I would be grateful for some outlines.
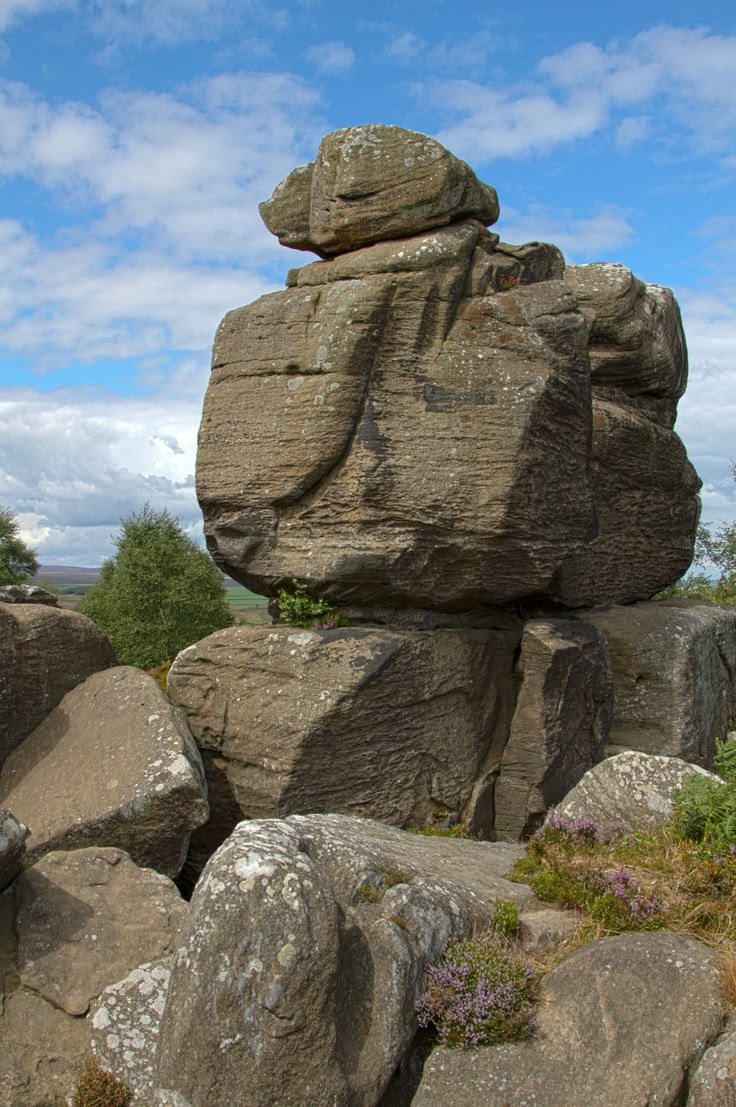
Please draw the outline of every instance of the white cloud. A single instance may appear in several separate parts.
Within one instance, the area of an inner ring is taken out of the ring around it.
[[[76,0],[0,0],[0,32],[4,31],[13,24],[26,17],[53,10],[74,8]]]
[[[289,14],[287,10],[265,0],[239,0],[235,5],[229,0],[88,0],[84,4],[85,17],[96,34],[116,45],[122,41],[144,47],[152,43],[168,45],[188,41],[215,41],[225,32],[232,34],[235,29],[253,22],[266,26],[277,32],[285,29],[289,23]]]
[[[425,43],[418,35],[410,31],[392,34],[387,43],[384,52],[386,58],[392,61],[407,64],[417,57],[425,48]]]
[[[583,260],[597,259],[602,252],[617,250],[629,243],[634,237],[634,231],[628,220],[626,213],[613,205],[605,205],[592,215],[585,217],[576,216],[571,210],[558,209],[550,210],[541,205],[532,205],[526,213],[522,214],[510,207],[503,207],[500,221],[493,229],[499,233],[505,241],[520,243],[532,241],[547,241],[559,246],[570,265]]]
[[[638,34],[624,44],[618,40],[604,49],[586,41],[543,59],[538,66],[538,81],[502,88],[465,80],[437,81],[426,90],[453,121],[443,128],[436,137],[466,157],[485,160],[499,156],[518,156],[552,149],[561,144],[589,136],[614,123],[617,141],[624,146],[647,135],[650,141],[661,141],[673,148],[679,133],[686,132],[689,146],[677,145],[677,155],[718,151],[726,157],[733,152],[736,121],[736,36],[716,35],[703,28],[694,30],[662,26]],[[647,105],[651,109],[645,115],[630,109]]]
[[[351,69],[355,62],[355,54],[352,48],[341,41],[328,41],[314,45],[307,50],[307,56],[319,72],[331,75],[343,74]]]
[[[0,391],[0,418],[6,428],[0,446],[0,502],[13,508],[43,562],[50,563],[64,558],[68,562],[95,565],[112,552],[110,539],[123,515],[139,509],[147,500],[156,508],[167,507],[191,528],[201,534],[201,517],[194,491],[194,467],[200,399],[182,398],[170,392],[143,397],[114,397],[104,391],[70,388],[47,393],[24,389]]]

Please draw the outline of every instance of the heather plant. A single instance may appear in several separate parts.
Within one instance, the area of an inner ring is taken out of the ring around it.
[[[74,1107],[128,1107],[131,1101],[130,1092],[127,1085],[102,1068],[93,1056],[88,1056],[84,1061],[78,1085],[72,1103]]]
[[[277,594],[279,618],[288,625],[312,629],[332,629],[336,627],[346,625],[347,620],[341,615],[338,610],[323,599],[316,599],[310,595],[304,583],[292,579],[292,590],[281,588]]]
[[[526,1038],[531,1033],[537,986],[536,974],[509,943],[491,928],[486,932],[469,937],[451,940],[440,960],[425,970],[425,990],[415,1006],[419,1027],[433,1029],[439,1043],[451,1047],[470,1048]]]

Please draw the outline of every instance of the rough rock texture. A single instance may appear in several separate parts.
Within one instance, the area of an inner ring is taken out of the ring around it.
[[[714,952],[700,943],[663,932],[625,935],[596,942],[577,951],[543,979],[536,1034],[530,1041],[464,1052],[438,1049],[430,1057],[412,1107],[444,1107],[457,1102],[460,1089],[463,1103],[487,1107],[618,1107],[649,1104],[653,1107],[676,1107],[683,1102],[689,1069],[719,1032],[722,1016],[719,974]]]
[[[90,1027],[92,1051],[102,1067],[127,1083],[131,1093],[131,1107],[152,1107],[154,1093],[153,1080],[155,1053],[158,1042],[159,1029],[169,985],[171,957],[160,961],[140,965],[121,981],[104,989],[95,1008],[90,1013]]]
[[[618,755],[608,758],[590,770],[556,807],[555,812],[573,818],[588,816],[600,823],[619,822],[629,831],[646,832],[662,825],[672,817],[674,794],[688,776],[697,773],[708,776],[714,776],[701,767],[684,761],[680,758],[645,754],[637,751],[626,751]]]
[[[501,878],[521,851],[513,845],[421,838],[366,820],[331,815],[242,822],[209,863],[195,891],[174,966],[160,1033],[156,1081],[159,1104],[205,1104],[209,1107],[249,1107],[254,1103],[301,1107],[306,1104],[357,1107],[376,1105],[414,1034],[413,1006],[426,958],[438,956],[448,938],[484,921],[497,897],[510,898],[523,906],[531,890]]]
[[[54,593],[36,585],[24,584],[20,585],[5,585],[0,588],[0,603],[37,603],[53,606],[58,606],[58,596]]]
[[[686,1107],[736,1107],[736,1016],[732,1015],[721,1036],[713,1047],[707,1049],[690,1082],[690,1092]]]
[[[529,952],[547,948],[560,943],[573,934],[580,924],[580,917],[572,911],[566,911],[553,908],[522,911],[519,917],[519,935],[525,950]]]
[[[240,818],[328,812],[364,815],[395,825],[425,825],[438,807],[457,817],[463,816],[475,832],[490,832],[493,822],[491,791],[514,706],[513,658],[520,631],[512,626],[497,631],[437,630],[430,633],[370,628],[344,628],[314,631],[286,627],[238,627],[219,631],[180,653],[167,677],[171,696],[185,711],[190,727],[205,755],[214,819],[193,841],[219,844]]]
[[[578,616],[597,627],[606,639],[614,678],[614,710],[609,740],[613,753],[625,748],[675,756],[706,766],[713,764],[714,738],[723,737],[736,723],[736,610],[731,607],[695,601],[671,600],[581,612]]]
[[[140,870],[122,850],[95,847],[71,852],[58,851],[48,855],[17,879],[14,888],[17,903],[16,928],[19,937],[17,959],[20,984],[73,1016],[85,1015],[91,1003],[109,983],[122,979],[135,965],[160,958],[174,950],[187,906],[170,880],[151,870]]]
[[[23,855],[25,851],[25,842],[30,832],[27,826],[16,819],[12,813],[0,806],[0,892],[7,886],[21,869]]]
[[[133,667],[117,667],[95,674],[75,688],[7,760],[0,774],[0,800],[32,828],[25,863],[31,863],[50,850],[91,845],[116,846],[127,851],[136,863],[174,876],[183,864],[192,829],[206,821],[208,813],[204,772],[197,748],[183,718],[151,677]]]
[[[197,485],[210,549],[228,573],[265,593],[296,577],[317,583],[320,594],[337,603],[404,604],[449,610],[499,602],[545,589],[566,554],[594,537],[595,517],[590,482],[590,388],[585,323],[565,285],[559,279],[518,285],[495,295],[465,296],[468,282],[486,286],[495,273],[490,236],[475,222],[464,222],[426,236],[375,246],[321,265],[319,285],[311,265],[297,286],[230,313],[218,329],[199,439]]]
[[[100,991],[148,958],[158,958],[173,950],[187,909],[170,880],[148,870],[140,870],[118,849],[92,849],[48,855],[16,879],[12,889],[0,896],[0,1107],[65,1107],[77,1083],[81,1061],[89,1046],[89,1025],[83,1015]]]
[[[108,641],[92,621],[78,613],[36,604],[0,604],[0,766],[9,754],[61,700],[66,693],[93,673],[115,664],[115,656]]]
[[[429,136],[394,126],[372,125],[345,128],[327,135],[321,143],[315,164],[298,167],[277,187],[271,199],[258,206],[265,224],[283,245],[316,252],[322,256],[341,254],[380,240],[401,238],[471,216],[487,226],[498,219],[499,207],[495,189],[480,182],[470,168]]]
[[[589,345],[592,383],[596,389],[619,390],[626,401],[640,407],[649,417],[670,427],[674,424],[677,400],[683,395],[687,381],[688,359],[679,307],[670,289],[639,281],[625,265],[607,263],[567,267],[564,280],[573,290],[591,331]]]
[[[525,624],[517,670],[521,683],[508,743],[504,750],[495,791],[495,829],[501,836],[518,838],[532,832],[543,820],[548,807],[558,803],[604,753],[612,707],[612,681],[605,641],[596,628],[574,620],[531,620]]]

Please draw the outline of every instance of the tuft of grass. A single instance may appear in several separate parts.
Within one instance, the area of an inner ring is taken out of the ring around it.
[[[148,675],[152,676],[153,678],[165,693],[168,694],[167,683],[167,679],[168,673],[173,663],[170,659],[161,662],[157,665],[147,670]]]
[[[382,882],[384,890],[400,884],[407,884],[411,882],[411,876],[399,870],[389,869],[383,872]]]
[[[350,621],[324,599],[316,599],[310,595],[305,584],[292,579],[292,589],[279,589],[277,596],[279,617],[282,621],[292,626],[325,630],[347,625]]]
[[[370,903],[376,903],[380,901],[382,897],[381,889],[375,884],[369,881],[363,881],[358,888],[358,896],[363,902]]]
[[[72,1102],[74,1107],[129,1107],[131,1100],[131,1093],[126,1084],[102,1068],[94,1056],[90,1055],[84,1060],[77,1088]]]
[[[512,900],[500,899],[495,902],[491,916],[490,925],[493,932],[508,939],[517,937],[520,931],[519,910],[517,905]]]
[[[420,1027],[433,1029],[437,1042],[450,1047],[471,1048],[506,1041],[520,1040],[530,1035],[534,1016],[538,979],[532,967],[511,944],[491,929],[485,932],[449,942],[441,959],[425,970],[425,990],[414,1006]]]
[[[422,827],[405,827],[406,831],[412,833],[427,836],[432,836],[457,839],[470,839],[471,837],[461,823],[448,827],[443,827],[432,824]]]

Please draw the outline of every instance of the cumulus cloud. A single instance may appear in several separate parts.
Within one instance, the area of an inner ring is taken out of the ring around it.
[[[197,429],[201,406],[198,398],[156,394],[145,397],[113,397],[103,390],[67,389],[44,393],[28,389],[0,390],[0,418],[5,428],[0,447],[0,503],[11,505],[17,511],[25,537],[36,547],[40,561],[96,565],[112,552],[111,540],[121,517],[149,502],[156,508],[167,508],[180,517],[187,528],[201,536],[201,517],[194,490],[194,468]]]
[[[74,8],[76,0],[0,0],[0,33],[26,17],[54,10]]]
[[[719,151],[728,158],[733,153],[736,118],[736,83],[733,78],[736,36],[716,35],[705,29],[686,29],[660,25],[623,42],[617,40],[604,48],[589,42],[578,43],[539,62],[536,81],[503,88],[468,80],[436,81],[425,90],[452,120],[438,133],[439,140],[467,157],[487,159],[500,156],[518,156],[552,149],[558,145],[590,136],[613,123],[617,141],[624,146],[643,137],[645,122],[650,139],[672,144],[674,127],[687,133],[691,152]],[[639,110],[643,105],[652,109],[645,114]]]
[[[340,41],[328,41],[314,45],[308,49],[307,56],[319,72],[331,75],[337,75],[345,73],[351,69],[355,62],[355,54],[352,48]]]

